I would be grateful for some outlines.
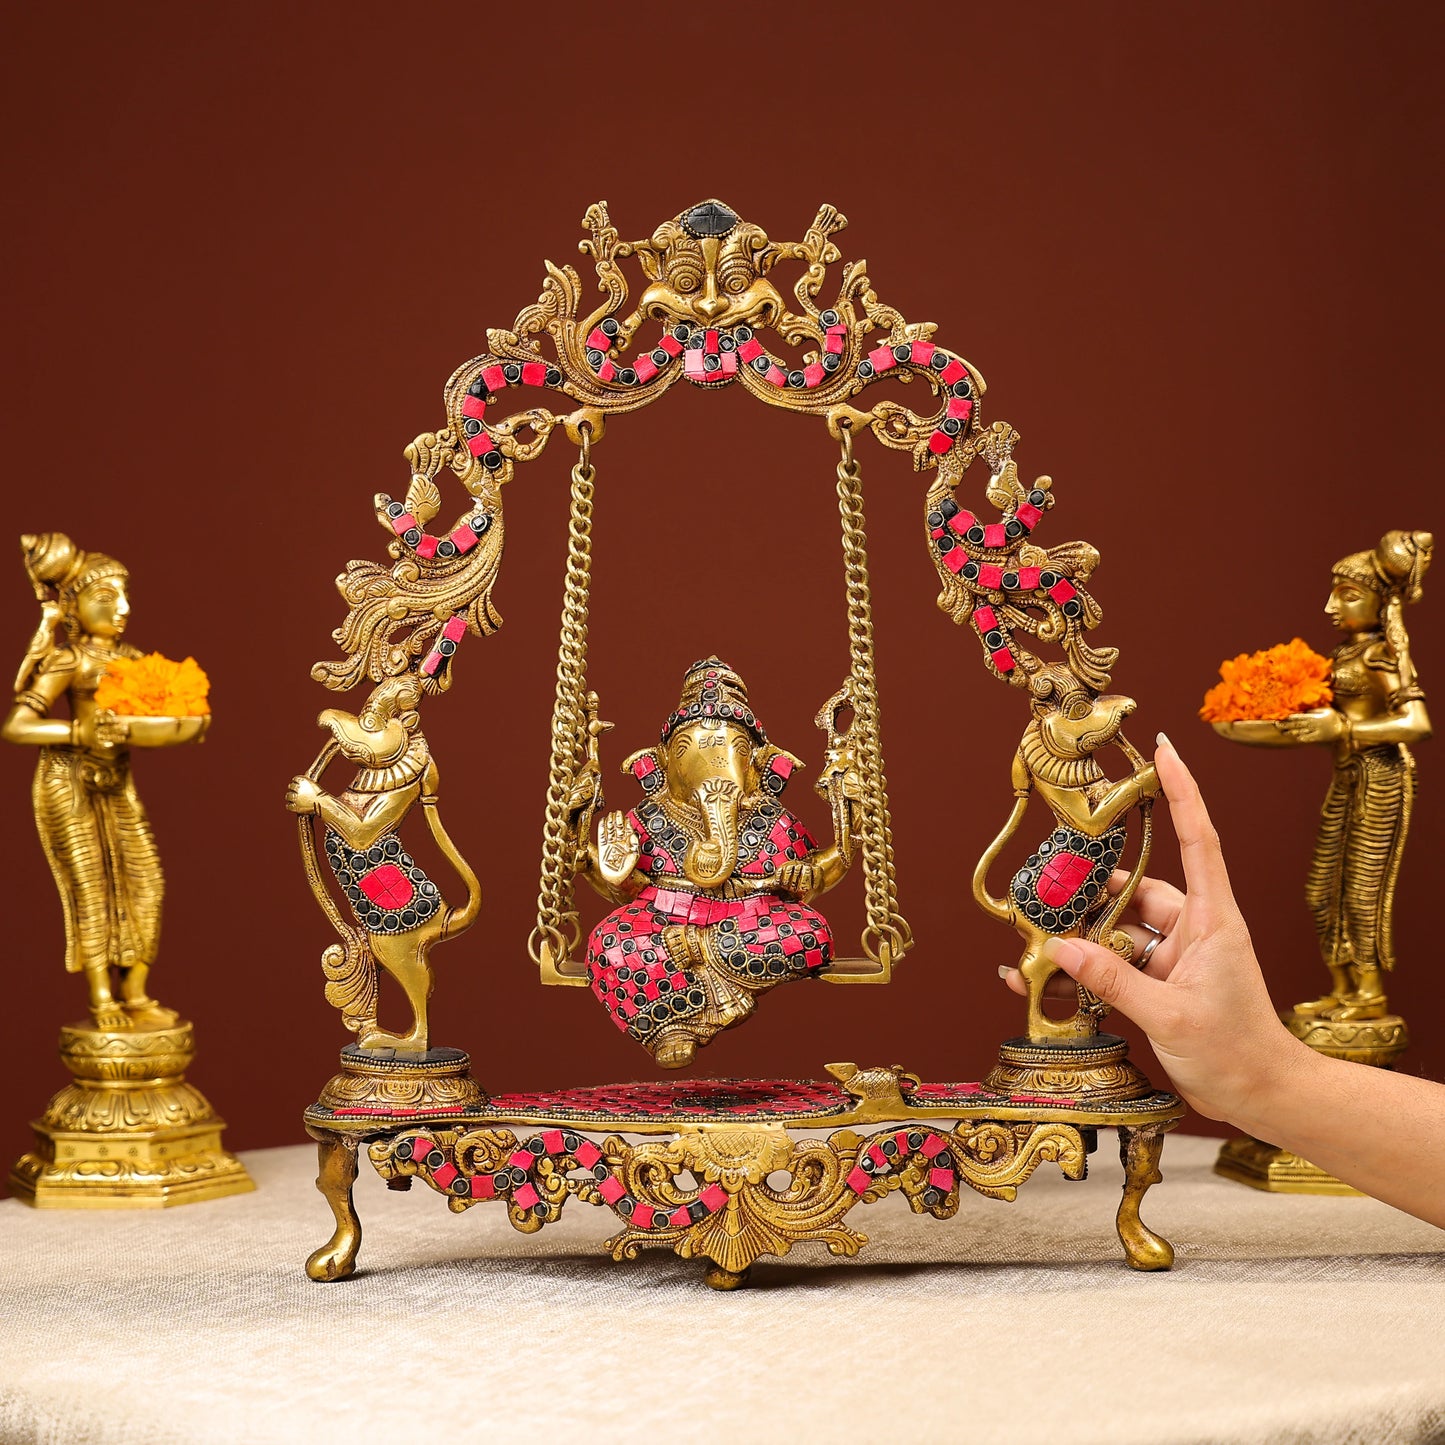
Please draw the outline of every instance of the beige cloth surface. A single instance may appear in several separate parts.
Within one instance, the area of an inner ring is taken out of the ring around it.
[[[755,1267],[753,1288],[721,1295],[703,1286],[701,1265],[658,1250],[618,1265],[598,1251],[612,1224],[610,1212],[570,1203],[561,1222],[529,1237],[513,1232],[499,1206],[480,1205],[459,1218],[428,1188],[390,1193],[364,1164],[356,1195],[365,1233],[357,1278],[325,1286],[305,1279],[302,1260],[330,1234],[330,1213],[313,1187],[314,1149],[299,1146],[246,1154],[257,1193],[160,1212],[39,1212],[0,1202],[0,1440],[51,1445],[377,1441],[646,1440],[1076,1443],[1330,1441],[1330,1445],[1445,1440],[1445,1234],[1371,1200],[1268,1196],[1212,1176],[1215,1140],[1173,1136],[1143,1215],[1179,1252],[1171,1274],[1139,1275],[1125,1267],[1112,1228],[1121,1175],[1107,1133],[1084,1184],[1069,1183],[1045,1164],[1012,1205],[969,1195],[952,1222],[914,1217],[896,1197],[848,1216],[871,1240],[857,1261],[835,1261],[818,1245]]]

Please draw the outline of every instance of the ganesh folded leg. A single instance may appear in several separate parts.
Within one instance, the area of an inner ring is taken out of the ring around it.
[[[588,945],[588,968],[594,993],[605,1006],[616,1025],[645,1046],[664,1067],[682,1067],[689,1063],[698,1047],[724,1026],[708,1018],[709,997],[695,947],[669,909],[658,908],[646,894],[608,915],[592,932]]]

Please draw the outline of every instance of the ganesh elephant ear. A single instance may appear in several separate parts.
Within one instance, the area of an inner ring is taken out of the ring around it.
[[[653,747],[633,753],[621,765],[621,771],[632,775],[640,782],[645,792],[650,795],[661,789],[665,782],[660,749]]]
[[[772,744],[766,744],[755,750],[754,763],[763,789],[776,796],[782,792],[794,771],[803,767],[803,762],[794,755]]]

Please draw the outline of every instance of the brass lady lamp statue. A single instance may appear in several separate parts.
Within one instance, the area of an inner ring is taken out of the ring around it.
[[[202,1095],[181,1077],[195,1052],[191,1025],[150,996],[149,976],[159,943],[163,880],[155,841],[130,770],[130,749],[170,747],[203,737],[210,717],[198,708],[183,715],[123,715],[102,704],[108,670],[142,656],[122,639],[130,613],[128,570],[108,555],[80,550],[62,533],[22,536],[23,562],[41,604],[41,620],[17,675],[14,702],[0,729],[3,739],[39,750],[32,796],[37,828],[61,897],[66,929],[66,968],[86,975],[90,1021],[63,1028],[59,1049],[76,1081],[56,1095],[35,1128],[37,1148],[17,1162],[10,1181],[18,1196],[40,1206],[90,1207],[156,1206],[250,1189],[245,1170],[220,1145],[221,1124]],[[50,715],[64,701],[70,715]]]
[[[1431,533],[1391,530],[1374,549],[1351,554],[1335,563],[1326,613],[1345,637],[1330,661],[1332,704],[1273,720],[1215,721],[1215,730],[1232,741],[1267,747],[1329,746],[1335,761],[1305,892],[1331,985],[1323,996],[1297,1004],[1282,1016],[1289,1029],[1312,1047],[1334,1056],[1388,1068],[1409,1043],[1405,1020],[1390,1011],[1384,979],[1396,963],[1392,921],[1396,884],[1413,808],[1416,782],[1411,746],[1431,736],[1429,717],[1412,660],[1401,611],[1419,598],[1434,544]],[[1272,1189],[1353,1193],[1309,1164],[1252,1141],[1234,1141],[1221,1157],[1221,1172]]]

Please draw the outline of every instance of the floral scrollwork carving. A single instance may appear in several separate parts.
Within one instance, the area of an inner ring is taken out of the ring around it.
[[[785,1255],[800,1241],[819,1241],[835,1256],[855,1256],[868,1238],[843,1222],[851,1208],[900,1191],[914,1211],[946,1219],[957,1212],[962,1187],[1009,1201],[1043,1161],[1057,1163],[1067,1178],[1082,1179],[1087,1164],[1084,1136],[1075,1125],[1041,1121],[970,1123],[951,1133],[917,1121],[868,1136],[843,1128],[822,1139],[795,1140],[781,1124],[683,1126],[670,1138],[632,1142],[614,1133],[598,1143],[568,1128],[551,1128],[522,1139],[506,1128],[416,1129],[371,1143],[370,1160],[384,1179],[419,1178],[447,1197],[456,1212],[486,1200],[502,1200],[513,1228],[529,1234],[556,1220],[569,1197],[614,1210],[625,1224],[604,1246],[615,1259],[635,1259],[644,1246],[667,1245],[684,1258],[704,1258],[729,1275],[740,1276],[762,1255]]]

